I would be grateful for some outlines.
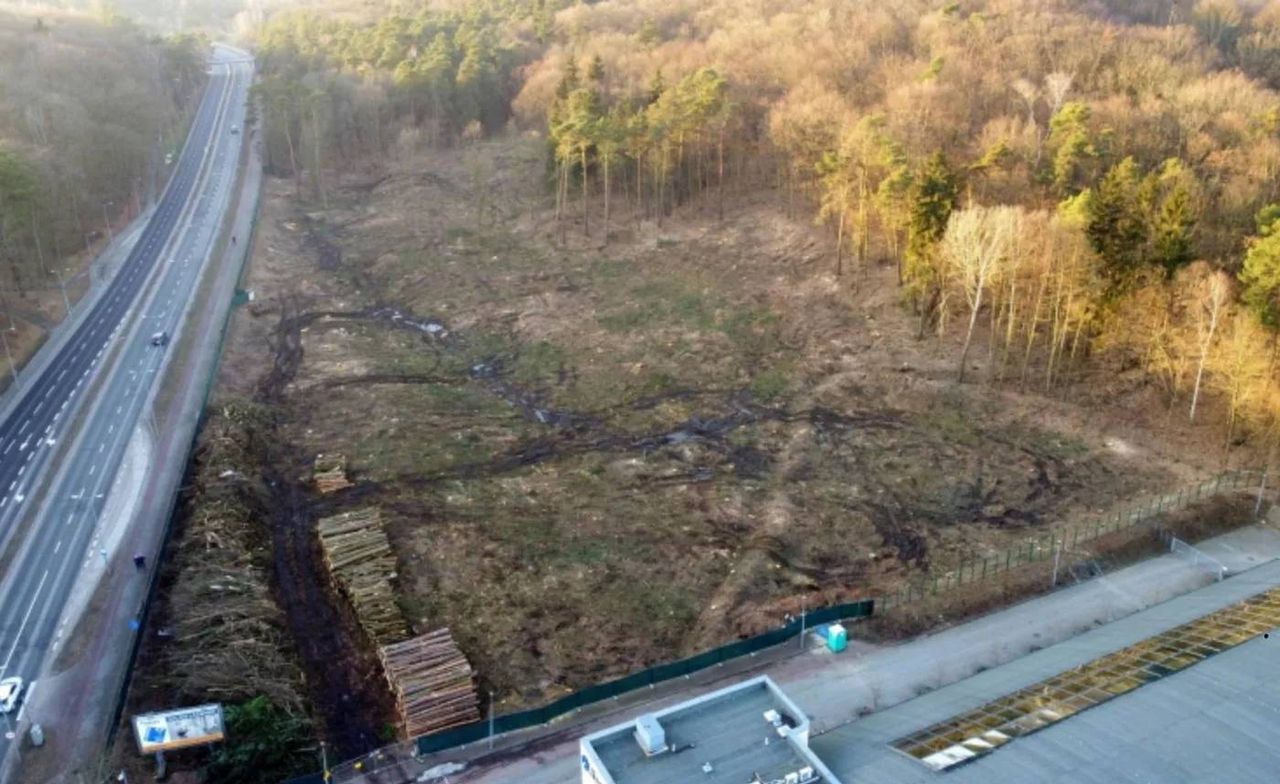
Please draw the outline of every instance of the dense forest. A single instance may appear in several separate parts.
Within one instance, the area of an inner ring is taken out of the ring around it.
[[[159,171],[162,140],[172,146],[183,134],[187,106],[204,83],[204,43],[196,37],[153,38],[119,16],[103,19],[71,14],[0,14],[0,129],[0,263],[5,287],[22,294],[29,289],[56,286],[60,259],[80,251],[106,231],[104,222],[114,224],[139,210],[150,177]]]
[[[325,173],[387,158],[419,144],[447,144],[517,125],[546,133],[556,218],[573,231],[606,237],[611,222],[668,219],[685,209],[722,210],[727,193],[771,188],[788,211],[831,227],[831,273],[855,287],[866,264],[896,264],[905,305],[918,315],[920,334],[955,330],[964,340],[956,374],[963,379],[971,352],[986,351],[993,378],[1051,389],[1102,363],[1144,368],[1191,420],[1210,394],[1229,409],[1228,440],[1242,433],[1280,435],[1280,391],[1275,384],[1280,304],[1280,4],[1224,0],[1085,3],[1079,0],[859,3],[810,0],[759,1],[637,0],[582,4],[492,0],[468,3],[391,3],[379,18],[296,11],[272,16],[259,33],[271,165],[323,198]]]

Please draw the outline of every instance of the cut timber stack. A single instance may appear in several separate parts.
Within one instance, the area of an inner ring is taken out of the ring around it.
[[[394,556],[382,525],[379,511],[375,508],[367,508],[320,519],[317,526],[326,565],[338,589],[351,603],[358,621],[371,640],[377,645],[404,639],[409,633],[406,623],[395,601],[390,581],[396,576]]]
[[[471,667],[446,627],[403,642],[382,646],[378,653],[396,701],[405,738],[412,738],[478,720],[480,715]]]
[[[346,476],[345,465],[345,459],[342,455],[335,456],[317,455],[313,470],[313,482],[318,492],[322,494],[329,494],[353,486]]]

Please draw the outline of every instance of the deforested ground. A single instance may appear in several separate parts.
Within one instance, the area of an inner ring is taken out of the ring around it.
[[[247,283],[253,298],[234,318],[217,393],[219,403],[246,399],[270,413],[274,586],[295,637],[335,627],[352,650],[363,646],[352,626],[323,622],[317,600],[342,603],[323,589],[313,526],[318,517],[373,504],[382,510],[395,552],[397,601],[416,631],[449,627],[502,709],[537,704],[561,693],[775,626],[790,612],[892,590],[918,571],[998,550],[1052,524],[1087,518],[1146,490],[1169,488],[1221,464],[1220,449],[1202,450],[1198,466],[1178,461],[1200,432],[1169,429],[1165,406],[1135,378],[1079,378],[1045,397],[1034,380],[987,383],[995,357],[974,355],[974,383],[956,384],[954,342],[916,336],[917,320],[897,296],[895,266],[871,262],[835,278],[824,233],[786,214],[785,199],[767,191],[729,195],[723,220],[713,204],[688,203],[658,223],[615,214],[606,243],[600,226],[556,225],[541,181],[544,149],[539,139],[514,137],[431,153],[343,180],[323,201],[295,195],[291,180],[270,179]],[[320,455],[344,457],[352,486],[322,497],[310,483]],[[357,656],[352,682],[368,679]]]

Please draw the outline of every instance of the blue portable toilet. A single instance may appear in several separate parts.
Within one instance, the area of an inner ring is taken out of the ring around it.
[[[827,629],[826,641],[829,650],[837,653],[843,651],[847,646],[847,632],[845,628],[842,624],[837,623],[830,625]]]

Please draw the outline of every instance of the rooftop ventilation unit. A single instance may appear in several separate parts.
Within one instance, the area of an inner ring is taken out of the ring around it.
[[[640,747],[646,756],[653,756],[667,750],[667,745],[665,739],[665,731],[654,715],[650,714],[643,714],[635,720],[635,737]]]

